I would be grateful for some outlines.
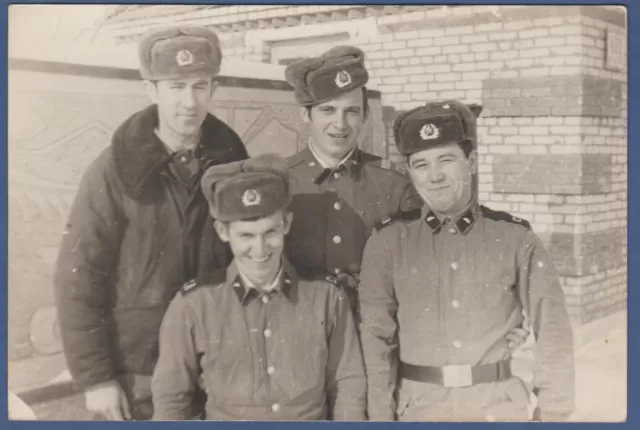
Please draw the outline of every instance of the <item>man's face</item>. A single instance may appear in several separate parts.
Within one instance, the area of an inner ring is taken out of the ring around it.
[[[363,128],[365,117],[362,88],[356,88],[333,99],[312,107],[310,111],[304,107],[302,111],[303,119],[310,125],[312,137],[315,144],[314,148],[326,156],[333,158],[339,158],[345,155],[357,145],[357,140]]]
[[[273,279],[277,273],[284,245],[284,238],[289,231],[293,215],[282,211],[278,211],[270,216],[256,220],[248,221],[233,221],[228,223],[216,222],[216,229],[221,239],[229,243],[237,264],[242,272],[258,285],[263,285]]]
[[[189,137],[198,133],[207,113],[216,85],[210,77],[195,77],[172,80],[161,80],[154,83],[147,81],[147,91],[152,102],[158,104],[159,122],[170,132],[181,137]]]
[[[454,143],[421,151],[410,155],[409,160],[409,172],[416,189],[430,209],[443,215],[452,216],[458,215],[470,201],[472,196],[472,176],[477,170],[476,152],[472,151],[467,159],[458,144]]]

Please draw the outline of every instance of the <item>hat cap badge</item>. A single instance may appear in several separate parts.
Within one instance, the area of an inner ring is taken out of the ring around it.
[[[352,78],[350,74],[346,71],[342,70],[343,71],[340,71],[336,74],[335,83],[339,88],[343,88],[347,86],[352,83]]]
[[[244,206],[255,206],[260,204],[261,200],[261,195],[254,189],[247,189],[243,194],[242,198],[242,202]]]
[[[185,66],[190,65],[193,63],[194,59],[193,55],[190,51],[186,49],[179,50],[176,56],[176,60],[179,66]]]
[[[439,137],[440,133],[439,129],[431,123],[426,124],[419,130],[420,136],[423,140],[429,140],[436,139]]]

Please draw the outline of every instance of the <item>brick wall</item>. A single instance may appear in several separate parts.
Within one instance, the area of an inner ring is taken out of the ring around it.
[[[359,46],[366,52],[370,78],[369,88],[381,91],[388,131],[387,157],[400,162],[389,128],[397,112],[415,107],[428,100],[451,99],[481,103],[485,108],[478,122],[480,172],[478,178],[480,200],[495,209],[504,210],[531,221],[556,260],[572,317],[577,325],[599,318],[626,306],[626,213],[627,173],[626,50],[617,51],[616,38],[626,39],[626,16],[621,9],[598,6],[322,6],[234,6],[199,9],[166,19],[210,25],[220,34],[225,57],[254,61],[275,62],[275,50],[294,39],[300,43],[300,56],[313,55],[314,44],[335,40]],[[160,18],[132,22],[122,21],[112,24],[113,33],[123,41],[133,41],[149,26],[166,24]]]

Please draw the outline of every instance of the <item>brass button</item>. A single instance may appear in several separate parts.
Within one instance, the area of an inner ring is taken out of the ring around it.
[[[339,210],[341,209],[341,205],[340,202],[335,202],[333,206],[335,210]]]
[[[333,237],[333,240],[334,244],[340,244],[342,240],[340,236],[337,235]]]
[[[269,303],[270,299],[268,295],[263,295],[261,301],[265,304]]]
[[[456,232],[458,231],[454,228],[449,228],[449,233],[454,234],[458,233]]]
[[[460,307],[460,302],[457,300],[453,300],[452,303],[453,308],[457,308],[456,309]]]
[[[458,349],[462,347],[462,343],[461,342],[456,340],[456,341],[453,342],[453,346]]]
[[[269,366],[267,369],[267,373],[270,375],[273,375],[275,372],[275,368],[273,366]]]
[[[280,405],[276,403],[271,406],[271,410],[274,412],[278,412],[280,409]]]
[[[271,337],[272,333],[273,332],[269,329],[266,329],[264,332],[264,336],[267,338]]]
[[[459,266],[457,262],[455,262],[451,263],[451,266],[450,266],[452,270],[456,270],[460,267]]]

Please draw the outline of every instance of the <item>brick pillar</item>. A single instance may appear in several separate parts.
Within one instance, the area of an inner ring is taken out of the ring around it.
[[[506,210],[532,222],[535,230],[544,240],[557,265],[573,322],[577,327],[626,308],[626,153],[626,51],[620,43],[626,36],[624,12],[600,7],[581,7],[561,24],[551,28],[533,25],[526,32],[544,37],[554,33],[559,39],[537,39],[556,47],[558,59],[564,61],[562,53],[570,53],[574,67],[566,69],[569,73],[546,77],[535,72],[535,61],[527,63],[532,69],[524,68],[514,75],[496,74],[482,82],[483,115],[481,119],[481,147],[485,162],[481,167],[481,192],[493,208]]]

